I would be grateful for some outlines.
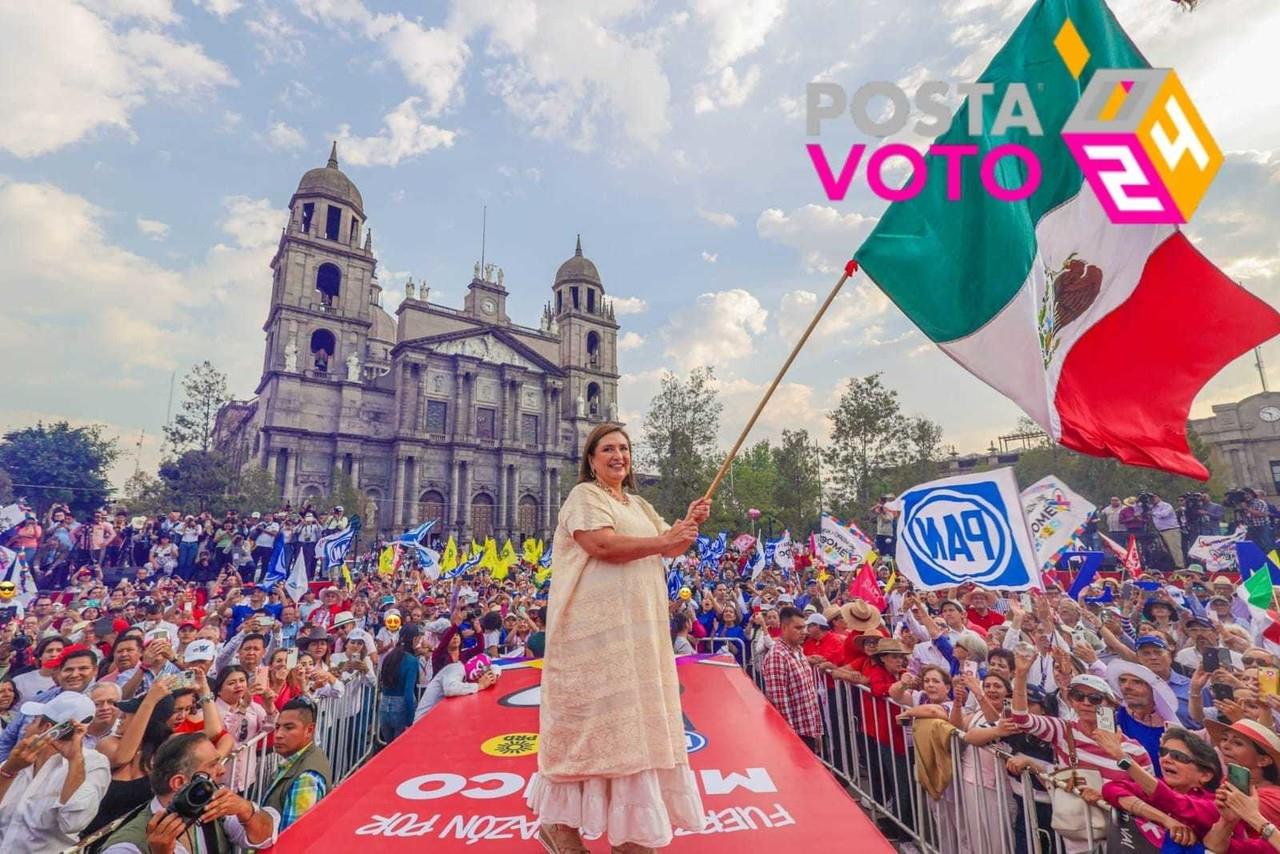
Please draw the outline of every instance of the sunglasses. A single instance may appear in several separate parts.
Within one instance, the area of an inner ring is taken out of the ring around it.
[[[1261,667],[1270,665],[1270,658],[1251,657],[1247,656],[1242,658],[1243,664],[1247,667]]]
[[[1068,695],[1070,700],[1078,702],[1087,702],[1094,706],[1101,706],[1107,699],[1105,695],[1095,692],[1088,692],[1077,690],[1071,690]]]
[[[1160,757],[1172,759],[1180,763],[1197,765],[1201,764],[1195,758],[1184,752],[1176,749],[1161,747],[1159,750]]]

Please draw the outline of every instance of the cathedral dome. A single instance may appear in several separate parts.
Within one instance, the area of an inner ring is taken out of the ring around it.
[[[580,235],[577,241],[575,255],[563,263],[556,272],[555,279],[555,284],[573,281],[586,282],[602,286],[601,278],[595,264],[589,259],[583,256]]]
[[[361,194],[354,184],[338,167],[337,154],[335,141],[327,165],[309,170],[303,176],[294,195],[321,195],[348,204],[363,216],[363,202]]]
[[[397,325],[395,320],[383,309],[379,306],[372,306],[372,327],[369,334],[370,339],[392,344],[396,344],[397,334]]]

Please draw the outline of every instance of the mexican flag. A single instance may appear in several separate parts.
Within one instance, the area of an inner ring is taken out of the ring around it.
[[[1056,441],[1074,450],[1205,479],[1208,472],[1190,453],[1184,428],[1194,396],[1227,362],[1280,332],[1280,315],[1218,271],[1173,225],[1112,224],[1062,139],[1061,131],[1096,70],[1150,67],[1101,0],[1038,0],[979,79],[995,88],[983,101],[982,134],[969,134],[969,100],[936,144],[977,145],[981,155],[1004,143],[1019,143],[1037,154],[1043,173],[1038,189],[1022,202],[999,201],[982,190],[979,156],[962,160],[962,198],[947,200],[947,159],[929,157],[926,187],[913,198],[892,203],[854,259],[923,332],[957,362],[1014,401]],[[1036,137],[1016,127],[997,137],[989,132],[1009,83],[1025,83],[1044,132]],[[1069,20],[1088,57],[1075,75],[1054,43]],[[1022,160],[1003,157],[994,178],[1006,188],[1020,188],[1027,178]]]

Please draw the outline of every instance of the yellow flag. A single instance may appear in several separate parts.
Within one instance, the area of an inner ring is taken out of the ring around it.
[[[817,579],[820,583],[824,583],[830,577],[825,568],[820,569],[818,574]]]
[[[1267,556],[1269,561],[1278,568],[1280,568],[1280,550],[1273,549]]]
[[[894,569],[888,579],[884,591],[886,595],[890,593],[896,584],[897,576],[896,569]]]
[[[492,572],[496,570],[499,565],[499,561],[495,541],[491,538],[487,538],[483,546],[482,555],[479,566]]]
[[[347,589],[353,589],[354,585],[350,572],[349,566],[344,562],[341,566],[342,578]]]
[[[540,556],[539,542],[533,538],[528,538],[524,540],[522,547],[523,551],[523,560],[528,563],[535,564],[538,560]]]
[[[868,552],[864,559],[865,563],[874,568],[875,565],[879,558],[878,554],[874,549],[873,551]]]
[[[551,573],[551,567],[549,566],[544,568],[540,568],[535,574],[534,579],[536,586],[541,587],[549,577]]]
[[[473,539],[471,543],[471,555],[474,556],[482,554],[483,549],[483,545],[480,541]]]
[[[379,558],[379,563],[378,570],[380,575],[385,576],[389,576],[394,574],[396,566],[396,553],[394,545],[389,545],[384,548]]]
[[[510,539],[507,539],[500,553],[500,561],[508,568],[516,563],[518,558]]]
[[[453,536],[451,535],[448,540],[440,560],[441,572],[447,572],[452,571],[458,564],[458,552],[457,545]]]

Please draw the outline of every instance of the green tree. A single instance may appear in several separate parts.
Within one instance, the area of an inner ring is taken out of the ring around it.
[[[0,468],[0,504],[9,504],[14,500],[14,496],[12,482],[12,478],[6,470]]]
[[[39,421],[35,426],[7,432],[0,441],[0,467],[9,473],[14,494],[26,496],[41,513],[55,502],[68,504],[78,517],[104,505],[112,490],[106,473],[119,454],[115,439],[104,437],[102,424],[73,428],[65,420],[46,425]]]
[[[270,472],[253,464],[240,470],[236,479],[235,490],[237,509],[247,514],[255,511],[265,513],[273,511],[281,506],[282,500],[277,484]]]
[[[713,370],[708,366],[693,369],[684,379],[670,372],[663,374],[659,392],[652,400],[645,418],[643,438],[638,459],[641,472],[658,476],[657,483],[646,491],[646,496],[662,516],[671,519],[683,516],[690,501],[701,494],[709,486],[711,462],[715,455],[722,407],[717,394]]]
[[[789,529],[794,533],[812,530],[817,527],[821,510],[820,449],[810,438],[806,430],[784,430],[779,445],[772,449],[773,461],[777,474],[771,512],[777,529]]]
[[[162,463],[159,469],[159,477],[165,488],[165,497],[170,503],[170,508],[188,512],[209,511],[219,514],[237,503],[230,487],[237,482],[237,471],[222,455],[215,452],[193,449]]]
[[[206,360],[189,371],[183,381],[183,398],[179,411],[170,424],[165,425],[164,432],[171,452],[176,454],[194,449],[203,452],[210,452],[217,413],[230,398],[227,389],[227,377]]]
[[[325,513],[335,506],[342,506],[346,513],[364,516],[365,510],[365,494],[357,488],[350,475],[344,472],[339,468],[335,468],[331,479],[332,487],[320,506],[315,508],[318,515]]]
[[[139,470],[126,481],[120,503],[132,514],[158,515],[173,509],[170,502],[168,490],[164,482],[154,475]]]
[[[770,443],[763,439],[737,455],[721,484],[714,499],[712,513],[704,530],[711,532],[728,531],[732,534],[752,530],[753,525],[747,511],[753,508],[760,510],[763,518],[778,515],[775,496],[780,478]],[[682,515],[687,507],[687,500],[675,514]],[[704,483],[698,491],[706,488]]]

